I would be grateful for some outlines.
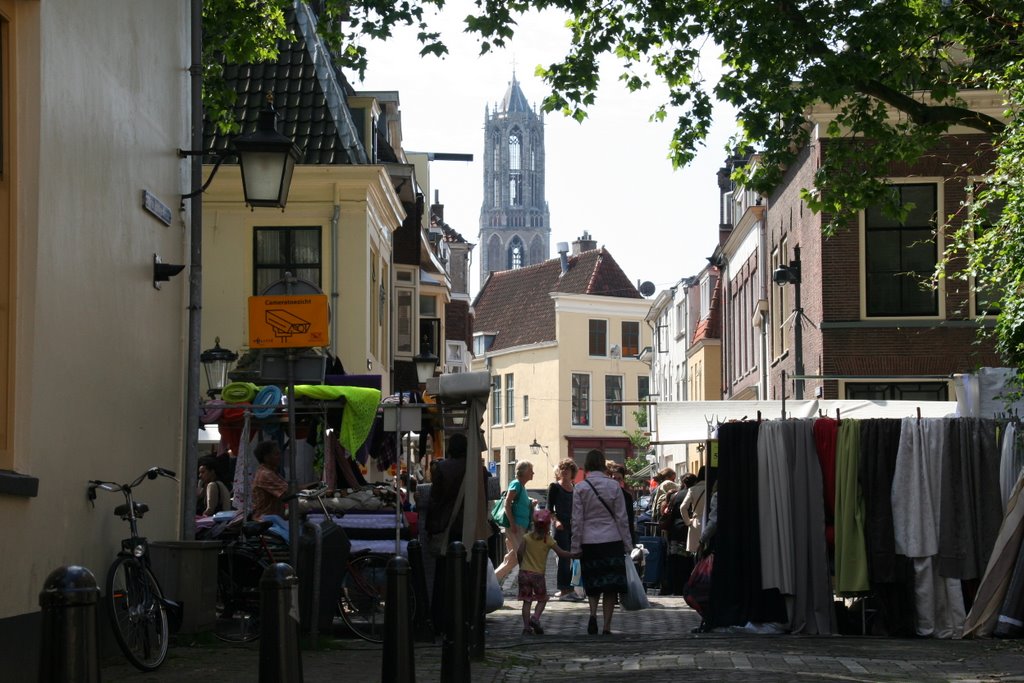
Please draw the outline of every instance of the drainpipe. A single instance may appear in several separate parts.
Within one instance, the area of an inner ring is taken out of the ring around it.
[[[195,531],[194,516],[197,495],[195,480],[198,464],[198,445],[200,377],[202,280],[202,196],[201,192],[203,156],[196,154],[191,157],[191,190],[194,194],[190,200],[190,250],[188,304],[187,368],[185,397],[183,490],[180,514],[180,535],[182,540],[193,540]],[[191,150],[201,150],[203,145],[202,90],[202,22],[203,0],[191,0]]]
[[[331,318],[330,343],[331,351],[335,358],[339,357],[337,342],[338,336],[338,324],[340,316],[338,307],[339,297],[338,270],[338,234],[340,215],[340,206],[336,196],[331,221],[330,231],[331,249],[331,309],[332,313]]]

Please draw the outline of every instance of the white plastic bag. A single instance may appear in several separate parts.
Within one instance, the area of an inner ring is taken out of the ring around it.
[[[632,611],[644,609],[650,606],[643,583],[629,554],[624,556],[627,582],[627,591],[620,595],[620,602],[625,610]]]
[[[485,613],[490,613],[499,609],[503,606],[504,598],[500,585],[496,577],[495,569],[490,558],[487,561],[486,584]]]

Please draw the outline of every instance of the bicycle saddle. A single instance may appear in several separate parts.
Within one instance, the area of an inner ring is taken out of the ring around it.
[[[248,521],[242,524],[242,536],[259,536],[265,532],[273,526],[272,522],[268,521]]]
[[[147,505],[139,502],[134,502],[135,512],[135,516],[140,519],[149,509]],[[127,503],[116,506],[114,510],[115,516],[126,517],[129,515],[128,504]]]

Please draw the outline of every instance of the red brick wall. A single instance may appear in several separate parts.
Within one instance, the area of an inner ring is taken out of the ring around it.
[[[811,186],[822,146],[841,143],[822,141],[819,146],[808,148],[787,174],[782,186],[769,198],[767,217],[768,248],[769,254],[785,235],[792,255],[794,245],[801,247],[802,282],[800,289],[802,308],[809,319],[823,328],[818,330],[805,320],[803,327],[803,363],[806,374],[879,375],[889,376],[938,375],[970,371],[979,366],[1000,364],[990,342],[979,343],[974,322],[968,320],[968,283],[947,279],[944,284],[945,320],[908,319],[906,323],[860,321],[860,292],[861,274],[859,225],[854,221],[829,239],[821,233],[822,216],[812,214],[798,195],[801,188]],[[963,189],[969,175],[979,174],[992,157],[984,146],[984,135],[947,136],[935,150],[915,165],[894,167],[892,177],[918,176],[943,178],[941,213],[947,217],[957,212],[966,197]],[[793,373],[794,360],[792,351],[769,368],[771,398],[778,398],[782,370]],[[838,382],[824,382],[824,398],[837,398]],[[812,398],[821,381],[807,380],[803,397]],[[792,384],[785,393],[792,397]],[[852,325],[837,328],[829,325]]]

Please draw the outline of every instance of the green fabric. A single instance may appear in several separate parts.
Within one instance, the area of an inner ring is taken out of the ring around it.
[[[254,399],[259,390],[258,386],[252,383],[246,382],[232,382],[222,390],[222,397],[225,402],[232,403],[249,403]]]
[[[342,397],[345,401],[343,411],[339,442],[349,453],[354,454],[366,441],[376,417],[381,398],[381,391],[373,388],[326,385],[299,385],[294,387],[296,396],[302,396],[319,400],[336,400]]]
[[[865,507],[858,477],[860,446],[860,423],[856,420],[844,419],[840,425],[836,448],[835,542],[835,593],[841,596],[855,595],[869,590],[866,546],[864,534]]]

